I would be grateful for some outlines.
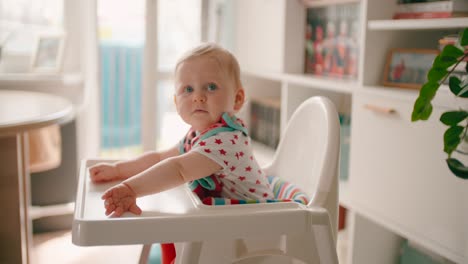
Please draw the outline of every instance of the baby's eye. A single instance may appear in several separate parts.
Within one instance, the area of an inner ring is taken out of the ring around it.
[[[184,88],[184,92],[189,93],[193,92],[194,91],[193,87],[189,86],[187,86]]]
[[[217,85],[213,83],[208,84],[208,88],[207,86],[208,91],[213,91],[218,89]]]

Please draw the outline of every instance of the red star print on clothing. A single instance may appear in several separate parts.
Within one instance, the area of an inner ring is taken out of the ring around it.
[[[215,176],[223,186],[220,195],[222,197],[234,199],[274,199],[271,189],[267,187],[267,181],[266,176],[261,169],[252,153],[252,148],[248,136],[243,135],[241,131],[235,131],[231,132],[222,132],[194,142],[195,146],[189,151],[196,151],[211,159],[221,165],[222,169],[214,174]],[[231,193],[231,188],[236,191]],[[251,188],[254,192],[249,191]]]

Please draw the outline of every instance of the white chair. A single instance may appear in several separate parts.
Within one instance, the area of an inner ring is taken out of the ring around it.
[[[207,206],[200,203],[186,187],[180,187],[161,194],[150,196],[146,202],[140,202],[144,212],[141,216],[125,215],[119,219],[103,217],[102,201],[97,206],[93,202],[107,186],[97,189],[86,179],[87,175],[83,172],[91,163],[84,163],[80,180],[73,229],[73,242],[78,245],[152,244],[162,242],[176,242],[177,263],[292,263],[292,259],[310,263],[338,263],[336,248],[338,196],[339,121],[337,112],[332,102],[325,97],[313,97],[301,104],[292,116],[286,128],[271,164],[265,168],[267,174],[277,176],[298,186],[310,196],[310,201],[308,205],[291,202],[221,206]],[[140,264],[146,260],[149,246],[144,246]],[[160,207],[164,199],[166,203],[173,201],[169,209]],[[125,230],[124,235],[111,230]]]

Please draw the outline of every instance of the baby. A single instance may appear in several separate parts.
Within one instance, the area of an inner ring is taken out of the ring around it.
[[[179,144],[165,151],[147,153],[132,160],[119,162],[112,164],[98,164],[89,168],[91,180],[96,183],[123,179],[121,183],[107,190],[102,196],[106,209],[105,214],[119,216],[128,211],[135,214],[141,214],[141,210],[136,202],[137,197],[161,192],[188,182],[192,190],[202,199],[206,197],[220,197],[236,199],[257,200],[275,199],[265,176],[253,155],[251,142],[246,129],[241,120],[233,116],[242,108],[245,98],[245,93],[240,80],[240,67],[235,57],[228,51],[214,44],[203,44],[187,52],[178,62],[175,69],[175,91],[174,100],[178,114],[191,128]]]

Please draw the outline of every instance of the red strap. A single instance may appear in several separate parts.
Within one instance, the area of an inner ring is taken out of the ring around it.
[[[165,244],[161,244],[161,250],[162,260],[162,264],[169,264],[174,263],[176,257],[176,253],[174,244],[172,243],[167,243]]]

